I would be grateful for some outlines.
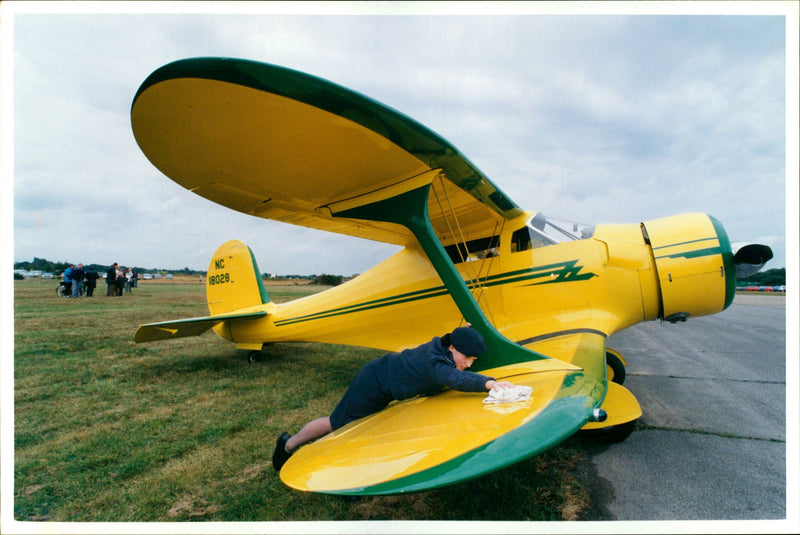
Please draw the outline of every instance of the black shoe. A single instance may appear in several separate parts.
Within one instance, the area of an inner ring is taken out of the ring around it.
[[[284,432],[278,437],[272,459],[273,468],[279,472],[291,455],[292,454],[286,451],[286,444],[291,436],[286,432]]]

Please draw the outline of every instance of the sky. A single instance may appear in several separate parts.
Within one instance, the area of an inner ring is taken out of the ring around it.
[[[687,212],[707,212],[722,221],[732,241],[769,244],[776,256],[766,268],[785,267],[787,235],[796,236],[796,110],[786,110],[787,90],[796,92],[796,49],[787,57],[786,20],[781,12],[787,5],[736,3],[711,6],[716,15],[678,14],[672,3],[657,6],[667,14],[651,14],[637,6],[590,4],[591,13],[575,6],[524,4],[511,11],[473,5],[469,14],[462,4],[232,4],[8,3],[3,4],[3,74],[14,74],[3,86],[3,192],[13,184],[13,219],[3,214],[3,246],[13,243],[13,261],[47,260],[205,271],[216,247],[233,238],[249,244],[262,271],[279,274],[358,274],[397,251],[394,246],[302,228],[240,214],[190,193],[161,174],[140,151],[131,132],[130,107],[138,87],[153,70],[177,59],[201,56],[236,57],[266,62],[313,74],[371,97],[420,122],[453,144],[520,207],[583,223],[634,223]]]

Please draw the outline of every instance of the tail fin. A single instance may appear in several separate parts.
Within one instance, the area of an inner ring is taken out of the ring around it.
[[[239,240],[230,240],[219,247],[212,258],[209,266],[206,284],[206,292],[209,311],[211,315],[223,314],[243,308],[268,303],[270,299],[263,283],[261,273],[250,248]]]

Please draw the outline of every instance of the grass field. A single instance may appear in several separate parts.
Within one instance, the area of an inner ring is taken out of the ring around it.
[[[14,398],[15,433],[14,510],[18,521],[307,521],[330,520],[575,520],[588,505],[587,495],[570,474],[582,451],[573,440],[540,456],[480,479],[439,490],[411,495],[352,499],[292,491],[281,483],[270,463],[275,437],[284,430],[295,432],[305,421],[330,412],[360,366],[382,353],[367,349],[316,344],[277,344],[264,350],[261,362],[253,364],[232,344],[212,335],[153,344],[133,344],[133,335],[138,324],[207,314],[203,286],[195,278],[142,282],[128,296],[106,297],[103,282],[93,298],[63,299],[55,297],[56,282],[36,280],[15,281]],[[269,285],[270,296],[278,302],[320,291],[321,287],[299,284]]]

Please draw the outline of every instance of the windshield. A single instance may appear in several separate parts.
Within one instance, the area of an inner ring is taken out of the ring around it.
[[[594,226],[548,217],[540,213],[529,220],[527,225],[512,234],[512,252],[516,252],[534,248],[557,244],[563,242],[590,238],[594,231]]]

